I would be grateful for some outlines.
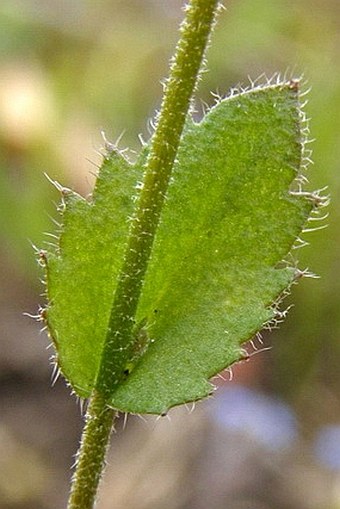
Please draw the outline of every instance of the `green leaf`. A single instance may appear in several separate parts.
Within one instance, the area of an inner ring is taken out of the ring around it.
[[[68,190],[62,190],[63,200],[61,207],[63,222],[58,245],[46,253],[48,306],[44,314],[47,320],[48,328],[56,349],[58,366],[77,394],[83,397],[89,396],[93,388],[99,365],[117,278],[122,261],[129,226],[128,219],[133,212],[136,183],[141,174],[120,155],[113,150],[105,158],[98,177],[92,199],[88,201]]]
[[[300,171],[303,141],[297,85],[293,82],[251,90],[223,100],[208,113],[200,123],[187,122],[157,233],[136,316],[135,349],[125,369],[125,377],[114,390],[110,404],[119,410],[137,413],[164,413],[172,406],[202,398],[212,393],[211,377],[243,357],[241,346],[275,317],[277,304],[281,294],[296,280],[300,272],[281,263],[293,245],[309,214],[312,203],[299,193],[291,193],[293,183]],[[128,216],[132,214],[134,187],[141,163],[133,167],[114,154],[103,163],[92,204],[71,193],[65,196],[64,224],[58,249],[47,255],[48,308],[47,322],[58,353],[58,365],[79,396],[88,396],[95,383],[115,288],[128,231]]]

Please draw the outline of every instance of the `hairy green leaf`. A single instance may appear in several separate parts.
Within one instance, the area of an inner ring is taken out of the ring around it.
[[[135,346],[121,383],[113,389],[111,405],[119,410],[138,413],[164,413],[172,406],[199,399],[211,393],[213,388],[209,379],[223,369],[242,358],[241,345],[275,317],[279,297],[301,273],[281,262],[289,252],[309,215],[312,203],[299,193],[292,193],[292,186],[300,171],[303,143],[297,83],[293,82],[258,88],[232,96],[220,102],[199,123],[187,122],[155,240],[136,316]],[[48,309],[46,314],[49,330],[56,346],[59,367],[78,395],[89,396],[96,379],[118,274],[128,233],[128,219],[133,211],[134,186],[140,177],[139,162],[133,167],[114,152],[104,160],[91,203],[70,192],[65,194],[64,220],[58,248],[47,254]]]
[[[107,329],[116,281],[121,266],[128,229],[128,217],[132,214],[133,210],[136,183],[141,174],[120,155],[112,150],[105,158],[97,179],[93,196],[90,202],[67,189],[61,189],[63,197],[61,208],[63,222],[58,245],[46,253],[47,275],[48,308],[45,312],[49,331],[56,348],[58,366],[77,394],[86,398],[91,393],[97,373]]]

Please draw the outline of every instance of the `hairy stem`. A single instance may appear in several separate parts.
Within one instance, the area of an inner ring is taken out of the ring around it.
[[[93,507],[99,482],[103,472],[106,452],[113,423],[116,412],[107,406],[104,398],[101,394],[94,392],[87,410],[86,419],[86,423],[83,432],[81,444],[77,456],[77,467],[73,477],[70,496],[68,504],[68,509],[89,509]]]
[[[131,354],[133,339],[132,331],[137,307],[154,239],[185,121],[197,82],[205,51],[218,9],[218,0],[191,0],[186,7],[186,17],[180,28],[181,34],[171,66],[155,131],[151,141],[149,154],[145,166],[144,183],[132,222],[130,233],[122,269],[119,278],[111,312],[110,320],[96,385],[89,407],[81,445],[78,454],[77,466],[72,485],[68,509],[91,509],[94,503],[98,485],[102,472],[106,450],[109,439],[114,411],[107,406],[115,386],[119,383]]]
[[[134,339],[132,333],[136,311],[155,235],[184,125],[189,108],[193,92],[196,86],[205,51],[214,22],[218,4],[218,0],[191,0],[186,8],[186,17],[180,28],[181,34],[171,66],[155,131],[151,141],[149,154],[146,162],[143,186],[132,223],[123,265],[118,282],[110,318],[108,333],[105,344],[96,388],[108,397],[112,394],[114,385],[119,383],[125,366],[130,357]],[[117,352],[119,352],[119,365],[117,361]]]

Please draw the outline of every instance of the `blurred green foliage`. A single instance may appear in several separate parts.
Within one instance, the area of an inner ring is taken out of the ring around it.
[[[91,191],[94,173],[100,160],[101,130],[113,141],[124,132],[120,145],[139,150],[138,133],[148,138],[148,121],[159,104],[162,90],[159,82],[166,75],[168,62],[177,38],[177,26],[182,14],[180,0],[71,0],[2,0],[0,7],[0,234],[0,258],[16,270],[25,285],[38,285],[38,270],[30,243],[40,246],[50,240],[41,233],[54,230],[49,215],[55,216],[53,202],[58,200],[57,193],[44,177],[43,172],[86,195]],[[311,137],[316,139],[313,145],[315,163],[309,171],[312,189],[328,185],[332,196],[328,229],[306,235],[312,244],[298,253],[302,265],[321,275],[320,281],[305,281],[293,292],[295,305],[275,344],[274,386],[291,398],[315,397],[315,391],[325,386],[334,396],[338,415],[340,415],[340,402],[335,395],[340,383],[338,364],[340,337],[339,223],[340,97],[339,46],[340,4],[337,0],[229,0],[225,0],[226,11],[220,18],[209,54],[208,72],[202,81],[197,96],[212,105],[211,89],[224,95],[232,85],[248,83],[248,76],[255,79],[264,72],[269,76],[278,71],[296,76],[303,74],[311,87],[307,112],[312,117]],[[197,101],[198,116],[202,107]]]

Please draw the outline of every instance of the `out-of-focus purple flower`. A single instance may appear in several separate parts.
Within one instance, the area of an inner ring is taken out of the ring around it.
[[[277,399],[263,394],[245,387],[233,385],[226,389],[220,390],[217,397],[213,403],[213,412],[215,420],[218,424],[245,434],[252,437],[261,444],[273,450],[281,449],[289,447],[297,437],[298,433],[297,428],[297,421],[293,412],[288,405]]]
[[[318,460],[325,466],[332,470],[340,471],[340,425],[327,425],[329,426],[324,426],[320,429],[315,441],[314,446],[314,452]]]

